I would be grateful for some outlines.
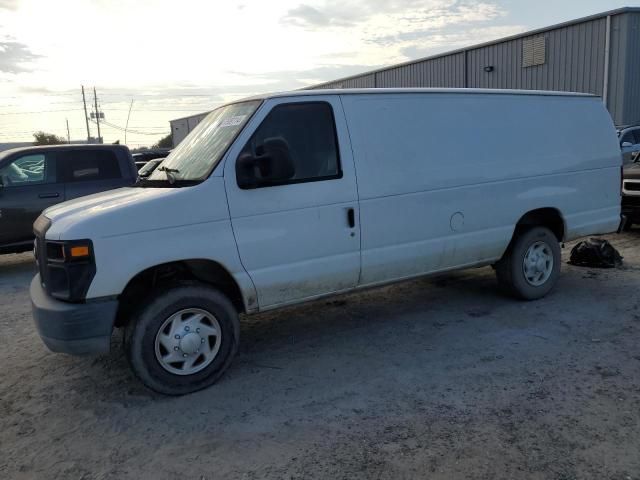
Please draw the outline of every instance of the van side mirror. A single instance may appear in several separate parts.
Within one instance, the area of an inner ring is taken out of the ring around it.
[[[282,138],[277,137],[265,139],[263,144],[257,148],[256,157],[248,153],[240,155],[236,162],[236,174],[238,186],[243,189],[249,189],[276,184],[291,179],[295,174],[295,168],[290,153],[287,142]]]

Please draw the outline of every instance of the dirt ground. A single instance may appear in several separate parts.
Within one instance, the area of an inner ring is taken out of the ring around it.
[[[150,393],[130,375],[116,334],[112,355],[95,358],[78,358],[48,353],[33,329],[27,287],[35,268],[30,254],[0,256],[0,479],[214,479],[218,478],[437,479],[640,479],[640,230],[630,233],[608,237],[625,257],[625,267],[615,270],[592,270],[565,265],[557,288],[548,298],[532,303],[517,302],[500,294],[491,268],[460,272],[243,319],[240,353],[230,370],[216,386],[186,397],[170,398]]]

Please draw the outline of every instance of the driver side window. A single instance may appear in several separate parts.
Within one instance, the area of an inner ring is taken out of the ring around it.
[[[304,182],[339,178],[343,175],[340,168],[339,153],[332,107],[327,102],[308,102],[302,103],[278,105],[269,113],[242,150],[240,155],[249,154],[254,157],[258,157],[264,154],[265,141],[276,139],[286,145],[292,161],[295,173],[289,180],[278,184],[300,183]]]
[[[30,185],[46,183],[47,177],[47,163],[45,154],[28,154],[22,156],[0,169],[0,180],[5,187]]]

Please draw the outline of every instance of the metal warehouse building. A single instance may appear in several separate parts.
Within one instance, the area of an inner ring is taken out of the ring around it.
[[[603,98],[616,125],[620,126],[640,123],[640,8],[627,7],[579,19],[482,44],[412,61],[309,87],[311,89],[349,88],[420,87],[522,89],[567,91],[591,93]],[[204,114],[171,122],[175,145],[179,142]]]
[[[174,147],[178,145],[195,126],[203,119],[207,116],[208,112],[172,120],[170,122],[173,145]]]
[[[640,124],[640,8],[623,8],[502,39],[325,83],[311,88],[358,88],[409,87],[478,88],[556,90],[590,93],[603,97],[616,125]]]

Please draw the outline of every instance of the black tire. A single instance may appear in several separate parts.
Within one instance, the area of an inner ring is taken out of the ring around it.
[[[237,311],[227,297],[217,290],[206,285],[196,284],[194,285],[179,285],[161,290],[144,300],[140,306],[132,315],[125,329],[124,336],[125,351],[132,370],[145,386],[159,393],[170,395],[184,395],[210,386],[220,378],[229,366],[238,349],[240,327]],[[166,319],[175,313],[188,308],[197,308],[212,313],[220,325],[221,335],[219,350],[209,365],[204,369],[190,375],[177,375],[166,370],[156,358],[155,347],[156,335]]]
[[[550,229],[538,226],[517,233],[500,261],[496,263],[495,268],[498,281],[500,285],[507,293],[524,300],[533,300],[541,298],[548,294],[556,284],[561,268],[561,252],[558,240]],[[551,272],[547,279],[540,285],[532,285],[526,278],[523,265],[526,253],[536,242],[542,242],[548,246],[553,258],[553,263]]]

